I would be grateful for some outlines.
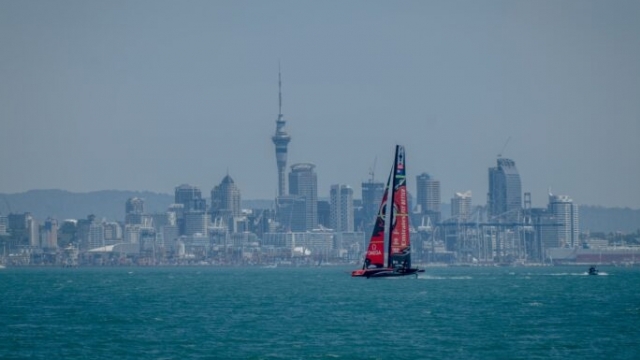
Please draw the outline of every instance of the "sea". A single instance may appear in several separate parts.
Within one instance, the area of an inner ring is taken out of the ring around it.
[[[417,277],[371,279],[350,277],[351,268],[342,266],[260,268],[256,267],[203,267],[7,268],[0,270],[0,359],[375,359],[640,359],[640,267],[601,267],[601,275],[589,276],[585,267],[433,267]]]

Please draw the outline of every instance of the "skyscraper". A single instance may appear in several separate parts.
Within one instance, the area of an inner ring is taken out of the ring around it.
[[[220,184],[214,187],[211,192],[211,214],[212,220],[218,217],[226,218],[233,217],[237,217],[241,215],[241,196],[240,191],[232,178],[227,174],[223,179]]]
[[[277,211],[276,216],[278,222],[280,226],[280,230],[286,232],[303,232],[307,230],[307,202],[305,197],[294,195],[285,195],[276,197],[276,207]]]
[[[354,232],[354,220],[353,197],[353,189],[347,185],[332,185],[330,191],[330,226],[337,232]]]
[[[420,213],[429,217],[433,224],[439,223],[441,218],[440,206],[441,202],[440,195],[440,181],[433,178],[428,173],[422,173],[416,177],[417,191],[417,203],[421,209]]]
[[[550,193],[549,198],[548,210],[554,217],[556,224],[555,228],[556,238],[556,243],[558,247],[569,247],[574,248],[580,246],[579,237],[579,221],[578,206],[574,204],[572,199],[565,195],[554,195]]]
[[[306,212],[305,217],[305,226],[306,230],[312,230],[317,228],[317,176],[314,170],[315,165],[310,163],[300,163],[291,166],[291,171],[289,174],[289,193],[300,199],[304,199]]]
[[[466,222],[468,220],[471,213],[471,205],[472,195],[471,190],[463,193],[457,192],[451,200],[451,216],[458,221],[462,222]]]
[[[58,225],[57,220],[51,218],[47,218],[44,224],[41,245],[43,248],[47,248],[51,249],[59,247],[57,243]]]
[[[276,132],[274,136],[272,136],[272,140],[275,146],[278,174],[278,196],[282,196],[286,195],[285,175],[287,159],[287,148],[288,144],[291,140],[291,136],[284,129],[286,122],[283,118],[282,109],[281,77],[279,69],[278,79],[279,93],[279,111],[278,118],[276,121]]]
[[[180,235],[191,235],[194,233],[206,233],[206,200],[202,198],[201,191],[198,187],[190,185],[184,184],[175,188],[175,204],[179,204],[182,205],[182,212],[176,212],[177,218],[177,222]],[[205,231],[202,230],[203,226]]]
[[[206,201],[202,197],[201,191],[198,187],[191,185],[183,184],[175,188],[175,196],[174,203],[184,205],[184,211],[195,210],[206,210]]]
[[[132,197],[127,200],[125,206],[125,224],[138,224],[138,225],[142,224],[142,219],[144,212],[144,200],[140,198],[136,197]]]
[[[373,229],[373,225],[385,190],[385,184],[380,182],[375,182],[372,180],[361,183],[362,198],[363,218],[362,230],[368,235],[370,235]]]
[[[522,196],[520,175],[519,174],[514,161],[506,158],[498,158],[496,167],[489,168],[489,190],[487,198],[488,216],[493,221],[519,222],[520,214],[522,210]]]

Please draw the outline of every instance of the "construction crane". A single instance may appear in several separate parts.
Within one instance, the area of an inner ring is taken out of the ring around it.
[[[369,168],[369,173],[370,177],[369,181],[371,182],[374,182],[375,170],[377,159],[377,155],[374,159],[374,161],[372,167]]]
[[[512,136],[509,136],[506,141],[503,147],[500,152],[497,156],[499,158],[501,158],[504,151],[507,145],[508,144],[511,137]]]

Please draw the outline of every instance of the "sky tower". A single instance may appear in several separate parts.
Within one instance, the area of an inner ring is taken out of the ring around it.
[[[286,195],[285,172],[287,160],[287,148],[288,144],[291,140],[291,138],[284,129],[286,122],[283,118],[282,109],[281,79],[280,66],[279,69],[278,79],[279,93],[279,113],[276,122],[276,132],[272,139],[275,146],[277,166],[278,168],[278,196],[282,196]]]

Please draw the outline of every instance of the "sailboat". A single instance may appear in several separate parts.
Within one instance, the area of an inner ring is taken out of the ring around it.
[[[351,276],[356,277],[392,277],[414,275],[425,271],[420,269],[411,267],[411,253],[409,227],[409,220],[406,181],[405,156],[404,146],[396,145],[394,162],[379,208],[371,237],[369,243],[362,268],[352,271]],[[389,221],[384,222],[389,214]],[[387,237],[385,242],[385,229]]]

